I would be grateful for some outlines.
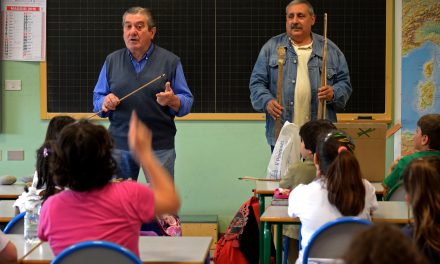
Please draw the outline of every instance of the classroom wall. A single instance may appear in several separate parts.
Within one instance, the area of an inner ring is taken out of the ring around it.
[[[214,214],[219,216],[221,232],[225,232],[228,224],[241,204],[252,195],[253,182],[241,181],[236,178],[246,175],[260,177],[264,177],[270,155],[264,134],[264,121],[177,121],[176,149],[177,153],[176,170],[176,185],[182,199],[181,214]],[[42,142],[49,121],[40,119],[39,63],[33,62],[18,62],[2,61],[2,107],[1,111],[3,123],[3,129],[0,134],[0,148],[2,156],[0,163],[0,175],[13,175],[19,177],[33,175],[35,163],[35,151]],[[22,91],[4,91],[4,83],[5,79],[17,79],[22,80]],[[7,161],[7,150],[20,150],[24,150],[24,161]],[[392,161],[393,141],[387,140],[387,165]],[[102,125],[108,126],[108,122],[103,120]],[[142,176],[141,181],[146,182]]]
[[[180,214],[213,214],[218,215],[220,223],[220,232],[225,232],[228,224],[242,203],[252,195],[253,182],[237,180],[238,177],[245,176],[265,177],[266,168],[270,157],[270,152],[264,136],[264,121],[177,121],[176,149],[177,153],[175,178],[176,186],[181,196],[182,204]],[[0,61],[1,68],[0,81],[1,85],[0,96],[0,128],[0,175],[13,175],[18,177],[29,176],[33,174],[35,165],[35,152],[37,148],[41,144],[44,137],[48,120],[40,120],[40,68],[38,62],[22,62]],[[4,80],[22,80],[22,91],[4,91]],[[24,161],[7,161],[7,150],[24,150]],[[386,170],[393,159],[394,142],[392,137],[387,140]],[[106,127],[109,121],[98,121]],[[144,176],[140,176],[140,181],[145,182]],[[395,69],[401,69],[395,64]],[[400,76],[397,70],[396,77]]]
[[[215,214],[219,216],[222,233],[226,229],[227,225],[241,204],[252,195],[251,190],[254,186],[253,182],[240,181],[236,178],[246,175],[263,177],[270,156],[269,149],[264,136],[264,123],[257,121],[177,121],[176,149],[177,153],[176,170],[176,185],[182,199],[181,214]],[[33,62],[18,62],[2,61],[2,105],[1,111],[3,123],[3,129],[0,133],[0,148],[2,156],[0,163],[0,175],[14,175],[18,177],[33,175],[35,163],[35,151],[42,142],[49,121],[40,119],[39,63]],[[6,79],[17,79],[22,80],[22,91],[4,91],[4,83]],[[21,150],[25,152],[23,161],[7,161],[7,150]],[[108,122],[100,122],[107,126]]]

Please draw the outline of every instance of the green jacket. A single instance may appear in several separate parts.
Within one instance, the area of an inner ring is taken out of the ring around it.
[[[408,164],[414,159],[427,156],[436,156],[440,157],[440,151],[419,151],[421,152],[416,152],[412,154],[401,158],[398,162],[393,170],[384,180],[384,185],[387,186],[388,190],[391,190],[400,185],[403,180],[403,173]]]

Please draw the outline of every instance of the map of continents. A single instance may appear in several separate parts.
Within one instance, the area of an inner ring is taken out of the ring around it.
[[[403,0],[402,21],[402,101],[401,105],[402,121],[402,156],[413,152],[413,144],[412,140],[416,127],[417,120],[424,114],[433,113],[440,113],[440,0]]]

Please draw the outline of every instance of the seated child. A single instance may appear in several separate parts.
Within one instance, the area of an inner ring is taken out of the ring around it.
[[[356,264],[372,264],[408,263],[419,264],[425,263],[423,256],[418,252],[415,246],[396,226],[389,224],[374,224],[368,229],[359,233],[354,237],[348,250],[343,258],[345,263]]]
[[[47,199],[51,195],[58,191],[53,182],[52,178],[49,174],[49,157],[51,153],[50,144],[51,141],[55,140],[60,131],[67,125],[76,121],[71,116],[56,116],[51,119],[48,126],[44,142],[36,152],[36,171],[35,171],[31,187],[35,188],[38,194],[43,197],[43,201]],[[13,205],[16,209],[16,214],[18,214],[25,211],[24,205],[28,199],[28,192],[26,189],[18,198]]]
[[[418,248],[425,256],[429,263],[440,263],[440,193],[438,189],[440,185],[440,157],[434,156],[428,156],[412,160],[406,168],[403,174],[404,186],[407,193],[407,200],[412,210],[414,218],[414,223],[405,227],[404,232],[414,241]]]
[[[359,164],[354,154],[354,144],[348,136],[342,132],[336,130],[326,134],[320,135],[314,157],[314,161],[317,172],[317,179],[306,185],[301,184],[291,191],[289,196],[288,211],[288,215],[292,217],[299,217],[301,222],[302,249],[299,253],[299,258],[297,262],[301,262],[302,258],[302,252],[307,245],[313,233],[324,224],[328,222],[344,216],[355,216],[366,219],[371,220],[371,212],[377,209],[377,202],[374,187],[366,180],[362,179],[362,177]]]
[[[296,162],[290,165],[285,175],[282,175],[279,185],[280,188],[289,189],[293,189],[300,184],[307,184],[313,181],[316,176],[316,168],[313,161],[313,156],[315,152],[317,139],[320,134],[325,134],[337,128],[328,120],[319,119],[321,120],[313,120],[306,123],[300,128],[299,133],[301,139],[300,152],[304,161],[300,162]],[[283,227],[283,233],[286,237],[283,239],[289,239],[289,250],[288,263],[294,263],[297,257],[298,248],[299,226],[295,225],[287,225]]]
[[[54,146],[50,166],[56,184],[67,189],[48,198],[41,208],[40,221],[38,228],[38,237],[43,241],[48,241],[55,255],[59,254],[63,249],[81,241],[92,240],[105,240],[119,244],[139,255],[138,247],[141,223],[150,222],[156,215],[161,215],[165,213],[176,214],[180,206],[180,200],[168,171],[161,166],[153,152],[151,144],[152,137],[151,133],[133,113],[131,118],[128,139],[130,148],[138,159],[144,170],[148,172],[150,186],[131,181],[115,182],[111,181],[116,172],[116,163],[112,155],[113,144],[109,133],[103,126],[93,124],[87,121],[82,121],[69,125],[62,130]]]
[[[436,156],[440,157],[440,114],[427,114],[420,118],[417,123],[417,128],[413,138],[415,153],[401,158],[400,160],[396,160],[391,167],[391,170],[389,174],[384,180],[383,184],[385,189],[384,196],[391,190],[399,186],[403,179],[402,174],[407,165],[414,159],[416,158],[428,156]]]
[[[320,134],[327,133],[331,131],[336,129],[335,125],[330,122],[332,121],[320,119],[322,120],[313,120],[306,123],[300,128],[299,133],[301,140],[300,150],[301,156],[304,160],[303,162],[296,162],[290,165],[285,175],[283,175],[279,184],[280,188],[289,189],[294,189],[297,185],[302,184],[308,184],[315,178],[316,174],[316,168],[313,161],[313,156],[315,152],[316,148],[316,140]]]

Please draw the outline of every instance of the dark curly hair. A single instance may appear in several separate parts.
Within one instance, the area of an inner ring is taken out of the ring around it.
[[[400,263],[409,263],[418,264],[427,263],[410,239],[398,228],[390,224],[385,224],[373,224],[370,228],[355,235],[350,246],[342,259],[346,262],[344,263],[357,264],[368,264],[372,263],[377,264]]]
[[[56,116],[51,119],[48,125],[47,129],[44,143],[37,149],[36,154],[36,169],[38,178],[38,182],[36,188],[40,189],[44,188],[43,202],[50,196],[56,193],[57,191],[55,184],[54,185],[52,174],[51,176],[49,166],[50,162],[50,157],[52,152],[51,148],[54,141],[64,127],[75,122],[75,119],[69,116],[61,115],[63,116]]]
[[[50,161],[52,154],[52,150],[54,143],[53,139],[48,141],[44,142],[42,146],[37,150],[37,158],[36,169],[38,177],[38,182],[36,188],[38,189],[45,188],[43,196],[43,202],[50,196],[57,192],[56,186],[53,180],[53,178],[50,172]]]
[[[93,124],[87,121],[79,121],[64,128],[54,144],[50,168],[56,184],[62,187],[67,187],[73,190],[82,192],[101,188],[107,184],[112,178],[116,171],[116,163],[112,155],[113,142],[110,136],[106,129],[102,126]]]

